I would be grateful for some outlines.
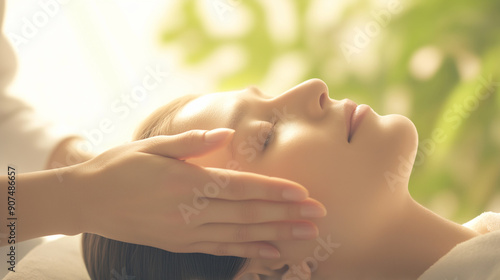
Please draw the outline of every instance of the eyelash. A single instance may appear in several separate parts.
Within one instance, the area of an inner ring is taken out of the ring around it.
[[[270,123],[272,123],[271,129],[270,129],[268,134],[263,144],[263,149],[261,150],[265,150],[269,144],[270,142],[273,138],[275,133],[275,129],[277,121],[277,118],[273,118]]]

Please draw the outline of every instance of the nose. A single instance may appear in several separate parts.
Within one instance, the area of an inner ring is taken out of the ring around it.
[[[327,103],[331,102],[328,96],[328,88],[325,82],[319,79],[310,79],[290,89],[273,99],[274,102],[280,106],[287,106],[289,111],[293,111],[295,113],[302,113],[306,116],[314,119],[322,117],[326,111]]]

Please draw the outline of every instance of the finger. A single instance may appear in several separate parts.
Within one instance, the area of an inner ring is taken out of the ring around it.
[[[201,156],[216,149],[223,147],[231,138],[234,134],[234,130],[226,128],[219,128],[208,131],[204,130],[193,130],[175,135],[164,136],[157,136],[141,140],[144,146],[144,147],[138,151],[144,152],[182,160],[193,157]]]
[[[233,201],[214,199],[208,199],[208,204],[198,215],[197,220],[197,224],[220,223],[252,224],[292,220],[301,220],[324,217],[327,214],[325,208],[318,202],[309,198],[303,202],[291,203],[262,201],[258,200],[242,201]]]
[[[204,186],[208,189],[203,193],[208,197],[230,200],[254,200],[291,201],[301,201],[306,199],[309,195],[307,189],[295,182],[275,177],[271,177],[254,173],[237,171],[224,169],[210,168],[205,168],[208,172],[209,178],[209,182],[205,182],[200,186]],[[212,191],[208,191],[209,185]]]
[[[196,233],[198,240],[207,239],[206,241],[215,242],[241,243],[245,242],[266,241],[297,240],[302,240],[313,239],[317,237],[319,233],[318,229],[312,222],[281,222],[279,223],[245,224],[206,224],[198,227]]]
[[[188,252],[196,252],[214,255],[219,256],[233,256],[245,258],[256,258],[275,259],[280,257],[280,253],[278,249],[271,245],[267,243],[261,242],[237,243],[229,243],[207,242],[199,242],[191,245]]]

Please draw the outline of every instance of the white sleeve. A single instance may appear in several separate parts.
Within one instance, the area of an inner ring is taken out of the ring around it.
[[[7,87],[13,78],[17,68],[15,53],[11,45],[1,31],[5,9],[5,0],[0,0],[0,174],[9,164],[17,167],[21,173],[42,170],[45,166],[52,151],[64,138],[69,137],[65,133],[57,131],[56,127],[45,121],[43,121],[29,105],[15,97],[7,94]]]

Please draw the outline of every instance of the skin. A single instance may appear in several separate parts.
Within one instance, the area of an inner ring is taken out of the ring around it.
[[[173,125],[179,129],[212,129],[220,127],[228,127],[238,103],[243,102],[247,112],[236,127],[233,139],[225,148],[188,161],[206,167],[230,168],[293,180],[307,188],[311,198],[317,199],[327,208],[328,217],[313,219],[318,226],[320,238],[336,244],[335,249],[316,249],[322,242],[315,240],[290,242],[286,241],[272,242],[281,250],[282,258],[278,260],[252,260],[236,279],[259,279],[259,275],[268,279],[415,279],[455,245],[477,235],[474,231],[440,217],[426,209],[413,200],[408,191],[408,182],[416,153],[418,141],[416,129],[410,120],[400,115],[380,116],[370,108],[349,141],[345,110],[349,100],[334,100],[329,98],[326,84],[318,79],[311,79],[275,97],[266,96],[256,88],[252,87],[239,91],[208,94],[188,103],[175,117]],[[250,209],[255,215],[259,215],[258,209]],[[269,136],[268,146],[262,148]],[[270,133],[273,122],[274,132]]]
[[[325,212],[321,204],[307,197],[307,190],[293,182],[261,175],[213,168],[209,169],[186,163],[184,159],[199,156],[221,148],[233,138],[234,130],[218,129],[210,131],[196,130],[169,136],[157,136],[120,145],[80,164],[50,170],[26,173],[12,173],[7,176],[0,176],[0,186],[16,185],[12,195],[17,203],[9,209],[15,211],[16,223],[15,233],[8,227],[0,227],[0,246],[14,244],[6,242],[14,237],[17,242],[41,236],[56,234],[72,235],[84,232],[95,233],[115,240],[151,246],[173,252],[190,253],[196,252],[218,255],[228,255],[252,258],[279,258],[279,251],[266,241],[300,239],[314,239],[317,235],[317,228],[299,211],[301,207],[314,205],[320,208],[315,217],[324,216]],[[228,182],[216,199],[194,197],[193,188],[213,182],[213,178],[225,178]],[[185,220],[178,209],[180,205],[192,205],[194,201],[210,201],[211,208],[197,208],[204,214]],[[258,208],[273,215],[254,217],[248,222],[252,232],[239,239],[239,230],[248,218],[246,208]],[[312,230],[310,235],[294,237],[290,233],[292,228],[304,225]],[[72,148],[71,140],[60,147],[64,151]],[[7,199],[0,201],[0,208],[7,209]],[[0,213],[0,220],[7,221],[7,211]],[[264,227],[254,223],[276,222]],[[50,159],[57,160],[57,152]],[[67,155],[77,158],[73,152]],[[288,195],[291,190],[296,196]],[[18,208],[19,204],[28,206]]]
[[[192,131],[177,135],[156,137],[117,146],[97,156],[79,149],[81,139],[77,137],[66,138],[55,147],[48,160],[45,171],[22,173],[22,166],[15,172],[0,174],[0,185],[3,191],[0,201],[0,221],[4,226],[12,222],[6,219],[15,214],[17,228],[0,226],[0,246],[14,246],[13,241],[19,242],[41,236],[56,234],[72,235],[84,232],[96,233],[109,238],[127,242],[157,247],[168,251],[188,253],[197,252],[209,254],[259,258],[279,258],[279,251],[266,241],[284,239],[307,239],[316,238],[317,227],[307,219],[312,216],[299,215],[299,207],[313,203],[320,210],[314,217],[323,216],[325,212],[322,205],[309,199],[307,191],[297,183],[255,174],[202,168],[185,163],[183,159],[198,156],[220,148],[232,136],[234,131],[213,131]],[[179,204],[192,202],[194,195],[191,190],[198,186],[207,184],[216,176],[228,178],[229,182],[213,207],[204,211],[203,222],[186,222],[179,213]],[[15,55],[13,49],[4,36],[0,36],[0,91],[14,76]],[[264,211],[278,214],[254,218],[251,222],[282,222],[264,227],[251,225],[253,232],[240,239],[238,232],[244,219],[245,207],[255,205]],[[310,234],[293,237],[289,232],[297,226],[310,228]],[[0,30],[2,30],[5,10],[5,0],[0,0]],[[7,199],[8,186],[12,189],[16,186]],[[224,213],[234,213],[230,217]]]

